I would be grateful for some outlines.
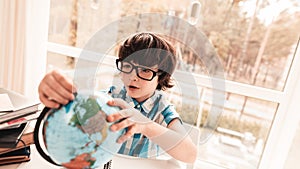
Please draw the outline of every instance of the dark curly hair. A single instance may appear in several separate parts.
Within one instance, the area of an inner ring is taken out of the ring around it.
[[[119,59],[122,60],[132,61],[137,64],[146,66],[151,67],[158,64],[159,73],[158,78],[158,85],[155,89],[164,90],[170,88],[174,86],[171,80],[171,75],[174,71],[177,63],[176,58],[176,52],[173,46],[163,37],[153,33],[138,33],[126,39],[124,43],[120,46],[118,54]]]

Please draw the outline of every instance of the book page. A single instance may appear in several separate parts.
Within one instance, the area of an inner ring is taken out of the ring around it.
[[[8,95],[9,94],[4,93],[6,94],[0,94],[0,112],[3,111],[10,111],[14,110],[14,107]]]
[[[9,90],[2,88],[0,88],[0,95],[8,95],[6,96],[2,96],[3,98],[8,96],[9,99],[13,108],[13,109],[9,111],[16,111],[30,107],[35,106],[39,104],[39,102],[38,100],[34,100],[27,97],[21,94],[14,91]],[[7,98],[6,99],[7,101]]]

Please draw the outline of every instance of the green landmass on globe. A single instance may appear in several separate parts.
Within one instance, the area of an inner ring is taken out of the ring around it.
[[[74,109],[73,109],[75,113],[71,119],[70,124],[79,128],[84,132],[89,134],[90,135],[99,132],[101,132],[102,136],[101,140],[96,140],[97,144],[98,145],[99,145],[106,139],[107,135],[107,128],[108,126],[106,122],[106,115],[102,110],[94,96],[90,96],[87,100],[84,100],[75,104]],[[87,110],[85,111],[87,112],[82,115],[84,116],[79,116],[81,115],[80,111],[83,109]]]

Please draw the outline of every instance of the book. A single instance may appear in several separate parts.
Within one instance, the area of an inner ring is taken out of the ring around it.
[[[33,114],[37,112],[39,110],[33,110],[35,111],[30,110],[29,109],[27,113],[27,110],[22,112],[17,111],[12,113],[6,114],[4,114],[0,115],[0,124],[13,120],[18,118],[25,117],[25,116]],[[36,109],[38,108],[33,108]]]
[[[26,146],[26,147],[11,151],[0,155],[0,165],[5,165],[15,163],[25,162],[30,160],[30,146]]]
[[[15,145],[15,146],[11,148],[5,147],[0,147],[0,155],[3,154],[16,150],[26,147],[32,144],[34,144],[33,133],[34,127],[36,120],[32,120],[34,121],[26,122],[28,123],[24,131],[19,140]]]
[[[9,152],[23,148],[32,144],[34,144],[33,135],[33,133],[26,133],[28,134],[23,134],[20,139],[21,140],[23,141],[19,141],[15,147],[13,148],[0,148],[0,155],[5,153]]]
[[[0,103],[0,112],[11,112],[16,111],[30,107],[35,106],[39,104],[39,101],[31,99],[21,94],[11,90],[3,89],[5,88],[0,88],[0,98],[2,98],[1,101],[2,103]],[[4,102],[3,104],[2,100],[3,99],[5,100],[3,101],[8,101],[8,103]],[[9,97],[9,101],[8,99]]]
[[[38,105],[41,104],[37,101],[24,96],[16,92],[2,88],[0,88],[0,124],[17,118],[26,116],[27,115],[32,114],[38,111]]]
[[[37,118],[39,115],[39,113],[37,112],[29,115],[27,115],[23,117],[19,117],[15,119],[10,120],[2,123],[0,123],[0,133],[1,131],[2,130],[12,128],[16,128],[20,126],[20,125],[29,121],[37,119]]]
[[[18,156],[20,157],[25,156],[29,156],[30,154],[30,146],[26,146],[26,147],[11,151],[0,155],[0,159],[1,159],[14,156]]]
[[[14,107],[8,95],[9,94],[3,93],[1,93],[0,96],[0,112],[7,111],[11,111],[15,108]]]
[[[3,148],[14,148],[18,142],[22,135],[25,130],[27,123],[24,123],[19,126],[20,127],[10,129],[2,130],[0,130],[0,147]]]

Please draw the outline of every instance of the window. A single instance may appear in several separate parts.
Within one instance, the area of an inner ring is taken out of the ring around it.
[[[299,63],[299,41],[300,17],[300,4],[296,0],[280,1],[275,2],[266,0],[226,1],[219,0],[207,1],[200,1],[201,9],[197,22],[189,22],[205,33],[213,45],[223,66],[226,79],[225,105],[216,105],[211,100],[212,91],[210,82],[207,78],[207,70],[201,69],[201,60],[190,48],[181,43],[176,46],[182,60],[181,72],[189,71],[195,73],[198,88],[200,103],[193,104],[181,102],[177,104],[176,96],[181,96],[180,89],[170,91],[170,100],[177,105],[178,110],[184,121],[199,127],[204,132],[208,130],[207,125],[213,117],[209,111],[211,107],[218,107],[222,112],[220,120],[214,133],[208,140],[199,145],[200,155],[196,164],[200,166],[207,163],[225,168],[279,168],[283,167],[288,151],[281,143],[291,144],[290,138],[292,138],[295,132],[285,136],[284,132],[290,127],[297,128],[298,120],[292,118],[296,113],[293,98],[297,98],[293,93],[299,93],[298,80],[300,68]],[[178,17],[188,22],[193,14],[190,1],[164,2],[154,0],[134,2],[124,0],[110,1],[91,1],[75,0],[71,1],[51,0],[48,52],[48,63],[56,67],[72,70],[80,53],[89,39],[93,35],[101,28],[125,16],[150,12],[166,14]],[[107,65],[110,69],[100,70],[95,80],[101,83],[106,70],[111,70],[111,76],[107,76],[106,84],[96,83],[96,89],[104,88],[113,82],[114,69],[109,60],[114,58],[116,54],[116,48],[121,39],[116,38],[115,45],[110,48]],[[128,24],[126,28],[122,27],[117,28],[120,34],[127,29],[139,31],[143,25]],[[278,152],[282,152],[283,159],[279,158]],[[272,11],[272,16],[268,15]]]

